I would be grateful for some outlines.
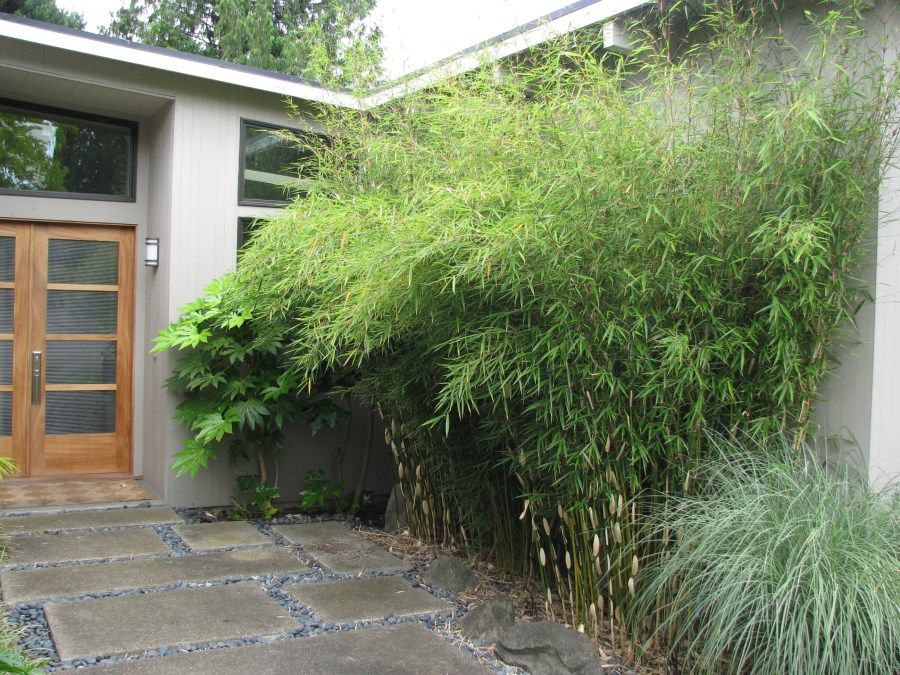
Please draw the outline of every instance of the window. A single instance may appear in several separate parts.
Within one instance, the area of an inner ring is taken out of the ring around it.
[[[242,119],[241,138],[241,161],[239,181],[239,203],[247,205],[266,205],[275,206],[287,204],[293,196],[303,195],[303,184],[316,178],[317,172],[316,159],[311,144],[324,142],[325,136]]]
[[[252,231],[259,223],[258,219],[254,217],[238,217],[237,238],[237,255],[239,260],[242,250],[252,237]]]
[[[131,122],[38,106],[32,106],[0,98],[0,193],[129,201],[134,201],[134,168],[137,125]]]

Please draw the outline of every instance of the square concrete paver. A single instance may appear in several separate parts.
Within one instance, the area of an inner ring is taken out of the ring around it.
[[[73,530],[108,527],[119,527],[145,525],[182,523],[183,519],[171,508],[159,507],[136,508],[65,512],[61,513],[8,517],[0,519],[0,531],[12,534],[23,534],[62,530]]]
[[[1,573],[0,578],[4,602],[11,604],[42,599],[145,588],[163,587],[181,582],[190,583],[272,574],[292,574],[308,571],[310,567],[284,548],[272,548],[241,550],[143,560],[120,561],[101,564],[32,569]]]
[[[178,535],[194,550],[202,551],[247,546],[256,546],[273,545],[272,540],[264,535],[251,524],[244,521],[237,522],[221,522],[180,525],[173,528]]]
[[[415,588],[400,577],[375,577],[366,579],[341,580],[325,583],[292,584],[284,589],[291,597],[308,607],[325,621],[340,623],[381,619],[389,615],[402,616],[430,613],[451,613],[455,607],[453,603],[437,598],[420,588]]]
[[[276,526],[275,531],[289,541],[302,547],[304,552],[335,572],[343,574],[358,574],[372,572],[394,572],[408,570],[412,565],[364,538],[361,534],[333,521],[326,522],[282,525]]]
[[[392,627],[381,627],[312,637],[284,640],[264,645],[255,645],[124,662],[116,665],[83,669],[85,675],[230,675],[297,673],[305,675],[456,675],[462,674],[489,675],[493,670],[460,651],[441,637],[416,624],[404,624]]]
[[[117,531],[113,530],[96,532],[77,532],[58,534],[48,534],[13,538],[8,545],[4,566],[29,565],[39,563],[48,563],[96,560],[105,558],[126,557],[170,553],[171,549],[153,529],[149,528],[133,528]]]
[[[289,613],[255,584],[240,583],[132,596],[120,596],[91,600],[45,603],[45,610],[51,633],[61,660],[67,660],[139,651],[165,646],[170,647],[208,641],[226,641],[252,636],[273,636],[294,630],[299,626]]]

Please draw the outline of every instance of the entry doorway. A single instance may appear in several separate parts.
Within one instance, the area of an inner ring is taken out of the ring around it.
[[[0,220],[0,455],[13,458],[22,477],[37,477],[132,473],[132,425],[134,289],[134,228]]]

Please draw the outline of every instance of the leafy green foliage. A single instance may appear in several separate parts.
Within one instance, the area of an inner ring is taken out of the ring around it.
[[[236,478],[237,493],[239,497],[233,500],[234,509],[228,515],[233,518],[250,517],[258,514],[263,519],[268,520],[272,518],[278,513],[278,509],[273,505],[274,501],[281,497],[278,486],[263,484],[256,475],[243,475]],[[239,499],[242,496],[250,500],[246,503]]]
[[[864,237],[872,226],[879,177],[893,147],[883,125],[897,121],[897,72],[886,70],[853,16],[830,11],[809,18],[796,45],[778,31],[779,15],[723,8],[696,21],[688,35],[653,31],[631,61],[596,57],[596,44],[564,44],[542,51],[501,77],[488,68],[365,115],[335,112],[323,121],[337,131],[334,147],[322,150],[323,181],[256,233],[237,270],[234,303],[265,319],[261,333],[290,330],[289,356],[301,382],[344,367],[358,376],[350,391],[394,420],[388,433],[405,491],[420,519],[410,524],[417,535],[494,546],[497,535],[530,558],[571,623],[618,625],[634,586],[633,560],[644,558],[642,513],[661,495],[690,491],[694,466],[708,451],[705,429],[770,434],[793,428],[802,445],[838,329],[849,324],[863,294],[854,278]],[[490,519],[518,516],[531,542],[522,547],[519,529]]]
[[[184,441],[184,449],[175,454],[171,468],[178,476],[196,473],[218,458],[217,449],[225,443],[230,461],[254,459],[259,467],[258,475],[238,478],[238,492],[250,494],[251,502],[266,519],[275,512],[271,502],[279,496],[277,486],[269,484],[268,458],[276,459],[283,446],[283,428],[299,415],[306,421],[313,435],[324,427],[333,427],[347,419],[348,413],[329,399],[317,395],[322,388],[329,389],[339,382],[334,378],[324,378],[315,385],[304,380],[302,385],[284,357],[283,336],[269,331],[258,333],[251,321],[253,315],[245,308],[232,308],[224,299],[235,295],[234,278],[227,276],[214,281],[207,289],[204,297],[183,307],[180,319],[162,331],[155,339],[154,352],[177,348],[179,354],[173,374],[166,382],[168,388],[184,395],[176,410],[175,419],[191,431],[192,437]]]
[[[0,0],[0,12],[60,25],[72,28],[83,29],[85,25],[82,15],[77,12],[64,10],[57,7],[55,0]]]
[[[14,476],[18,470],[14,462],[10,457],[0,456],[0,481],[4,478]]]
[[[306,0],[194,0],[188,3],[178,0],[131,0],[128,5],[120,9],[105,32],[113,36],[224,60],[338,85],[356,84],[376,78],[380,71],[380,31],[364,21],[375,6],[375,0],[331,0],[325,3]]]
[[[222,302],[222,294],[230,282],[227,277],[214,282],[207,290],[207,295],[183,308],[180,320],[162,331],[156,339],[155,353],[166,349],[188,350],[178,360],[173,374],[167,381],[167,388],[184,393],[184,399],[176,409],[176,419],[191,430],[193,437],[185,442],[185,449],[176,454],[172,468],[179,476],[188,473],[193,476],[210,461],[217,458],[216,447],[227,438],[229,455],[232,460],[255,458],[260,462],[260,476],[265,483],[266,470],[262,452],[275,453],[282,447],[282,427],[301,409],[296,379],[285,370],[280,354],[282,346],[279,335],[260,339],[248,329],[248,312],[227,310]]]
[[[301,498],[301,507],[305,509],[318,508],[333,508],[340,511],[344,488],[343,483],[331,484],[324,470],[319,469],[308,472],[305,481],[306,486],[299,494]]]
[[[639,592],[632,610],[639,624],[658,611],[662,620],[652,633],[669,639],[670,652],[685,651],[685,667],[693,673],[850,673],[871,674],[900,672],[900,500],[895,493],[868,488],[866,477],[826,468],[821,459],[806,449],[799,461],[787,442],[739,442],[718,437],[714,458],[702,466],[695,495],[671,496],[665,506],[652,514],[648,548],[657,550],[637,578]]]

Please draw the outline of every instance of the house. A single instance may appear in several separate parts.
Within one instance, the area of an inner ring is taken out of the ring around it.
[[[170,505],[224,505],[233,491],[233,469],[223,460],[192,478],[177,478],[168,469],[186,434],[172,418],[178,399],[162,387],[175,362],[172,353],[149,354],[155,334],[178,316],[178,309],[201,294],[210,281],[234,267],[242,233],[249,223],[283,205],[280,170],[293,151],[265,131],[287,127],[311,139],[326,132],[315,123],[315,114],[323,105],[362,109],[435,81],[443,72],[475,67],[486,49],[496,58],[520,50],[562,28],[594,22],[641,4],[632,0],[575,3],[451,58],[435,68],[361,99],[296,78],[0,14],[0,172],[0,454],[14,458],[25,480],[67,476],[138,477]],[[301,477],[318,466],[335,471],[335,448],[343,443],[342,429],[312,437],[298,428],[287,441],[302,452],[284,452],[283,494],[295,494]],[[388,455],[373,460],[372,484],[382,491],[389,489]],[[362,430],[352,436],[366,438],[364,415],[356,415]],[[297,116],[288,115],[288,98],[297,106]],[[348,458],[348,476],[356,470]]]
[[[186,434],[172,418],[177,399],[162,387],[173,366],[173,354],[150,355],[153,337],[214,279],[234,266],[243,230],[254,220],[283,205],[281,163],[292,151],[265,132],[286,127],[311,140],[328,132],[314,121],[323,105],[363,109],[430,84],[447,73],[474,67],[485,54],[497,58],[520,51],[556,32],[611,19],[645,4],[642,0],[582,0],[450,58],[397,84],[359,98],[295,78],[0,14],[0,155],[7,159],[0,167],[0,454],[15,458],[25,479],[70,476],[140,477],[169,505],[226,504],[233,489],[233,469],[223,460],[193,478],[177,478],[168,469]],[[892,169],[882,189],[877,244],[868,272],[877,301],[859,313],[861,344],[848,348],[843,364],[830,383],[822,420],[827,429],[857,443],[873,479],[900,471],[900,354],[894,337],[900,324],[900,252],[893,246],[900,233],[900,170]],[[342,443],[343,431],[311,438],[300,428],[287,441],[303,451],[285,453],[284,494],[295,492],[306,471],[322,466],[334,470],[334,449]],[[382,491],[390,484],[387,454],[374,481]],[[879,4],[871,13],[888,16],[884,29],[896,32],[900,21]],[[297,106],[297,115],[288,115],[286,98]],[[609,40],[620,41],[622,35],[611,29]],[[16,167],[11,157],[31,158]],[[897,59],[895,42],[886,58]],[[52,153],[67,169],[47,160]]]

